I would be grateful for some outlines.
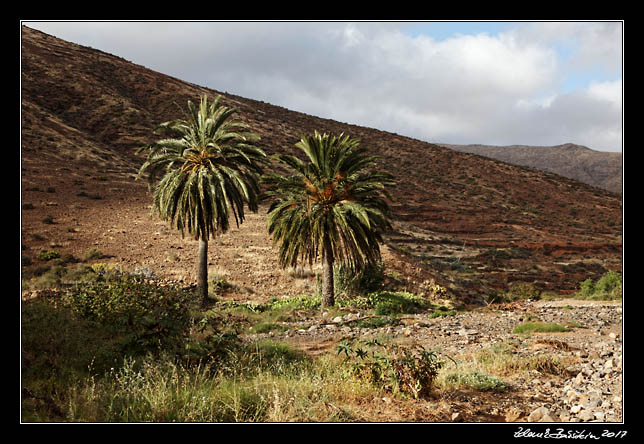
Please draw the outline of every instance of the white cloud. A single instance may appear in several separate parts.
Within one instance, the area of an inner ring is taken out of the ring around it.
[[[440,40],[423,35],[405,33],[405,24],[393,23],[260,22],[152,23],[82,23],[50,23],[44,31],[121,56],[136,63],[211,88],[265,101],[314,115],[381,129],[435,142],[498,144],[555,144],[567,142],[583,143],[594,149],[621,150],[621,24],[587,23],[526,23],[499,34],[463,34]],[[558,89],[567,79],[564,69],[577,73],[588,67],[613,75],[611,81],[602,78],[594,83],[563,92]]]
[[[593,97],[600,100],[604,100],[610,103],[614,107],[620,109],[622,108],[622,82],[621,79],[613,82],[592,82],[587,92]]]

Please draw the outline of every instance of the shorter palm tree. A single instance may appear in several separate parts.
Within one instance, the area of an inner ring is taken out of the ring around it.
[[[391,174],[374,170],[378,157],[369,155],[367,148],[359,148],[359,139],[351,139],[347,136],[320,135],[316,130],[313,135],[304,136],[295,146],[302,150],[309,162],[304,162],[295,156],[282,154],[275,156],[276,160],[293,173],[284,177],[274,173],[263,176],[263,182],[268,186],[264,196],[274,199],[269,208],[268,229],[275,243],[279,243],[279,262],[282,267],[297,266],[299,260],[311,264],[321,257],[323,263],[322,300],[323,308],[335,304],[333,269],[333,264],[337,261],[356,271],[379,260],[383,232],[391,227],[390,222],[391,213],[386,200],[391,198],[386,188],[396,185]]]
[[[227,231],[230,226],[230,212],[234,216],[237,226],[244,221],[244,203],[254,212],[258,210],[259,180],[263,164],[267,163],[266,154],[254,144],[260,137],[248,130],[248,125],[232,118],[237,109],[224,106],[219,95],[211,104],[204,94],[198,107],[189,100],[186,118],[161,123],[160,129],[169,132],[169,136],[139,150],[148,150],[147,159],[140,169],[139,176],[147,171],[150,185],[154,185],[153,211],[162,219],[175,225],[184,237],[186,229],[199,243],[198,268],[198,280],[203,303],[207,301],[208,290],[207,273],[207,260],[208,238]],[[164,176],[157,183],[158,175]]]

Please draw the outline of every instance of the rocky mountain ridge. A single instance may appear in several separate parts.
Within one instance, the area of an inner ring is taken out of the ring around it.
[[[581,145],[568,143],[554,146],[535,146],[519,145],[497,146],[474,144],[465,145],[445,144],[440,144],[457,151],[477,154],[509,163],[533,168],[561,175],[581,182],[617,193],[622,193],[622,171],[623,161],[621,152],[607,152],[597,151]]]

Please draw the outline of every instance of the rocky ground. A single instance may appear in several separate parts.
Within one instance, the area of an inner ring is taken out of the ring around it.
[[[403,325],[373,329],[357,328],[354,321],[367,314],[355,312],[300,321],[286,332],[273,335],[297,344],[311,354],[332,350],[343,337],[365,338],[384,334],[397,340],[417,343],[430,348],[440,347],[442,352],[460,362],[467,361],[472,354],[500,343],[510,344],[517,354],[528,357],[549,354],[564,359],[568,366],[565,374],[552,375],[535,371],[502,377],[509,389],[502,392],[478,392],[454,391],[428,401],[410,413],[406,407],[397,412],[383,400],[383,408],[402,421],[463,421],[467,422],[546,421],[562,422],[579,421],[620,422],[622,417],[622,307],[620,303],[567,300],[541,301],[457,312],[455,316],[430,319],[428,314],[406,315]],[[53,193],[44,185],[23,188],[22,201],[33,205],[22,211],[22,255],[31,258],[31,264],[22,270],[30,270],[46,264],[36,259],[38,251],[49,250],[72,254],[86,262],[108,262],[130,271],[144,268],[165,279],[186,283],[195,282],[197,242],[189,237],[182,238],[174,229],[150,215],[150,196],[143,183],[129,179],[108,184],[60,170],[62,174],[47,178]],[[209,258],[210,276],[223,278],[234,287],[225,297],[240,302],[265,303],[270,300],[309,294],[313,291],[315,269],[303,271],[303,276],[278,267],[274,246],[265,231],[265,209],[256,214],[249,214],[244,224],[211,243]],[[415,292],[414,281],[421,282],[425,277],[393,250],[384,246],[383,255],[388,273],[396,273],[407,278],[402,287]],[[512,330],[520,323],[535,318],[545,322],[567,323],[574,327],[569,333],[512,334]],[[38,291],[27,286],[23,288],[23,297],[30,297]],[[91,260],[85,258],[89,251],[98,251],[101,256]],[[99,195],[101,199],[89,199],[83,195]],[[54,223],[46,223],[44,217],[49,216]]]
[[[168,118],[168,105],[174,101],[182,105],[204,92],[214,96],[216,92],[164,76],[116,57],[23,29],[22,59],[21,204],[21,267],[23,274],[22,298],[36,295],[38,287],[25,276],[38,276],[53,265],[40,254],[53,252],[82,265],[101,262],[132,272],[142,269],[164,279],[190,285],[196,281],[197,243],[150,214],[152,199],[144,181],[134,179],[142,161],[130,153],[152,137],[152,128]],[[257,101],[231,96],[226,99],[240,110],[241,115],[261,136],[268,153],[291,149],[301,134],[315,130],[350,134],[387,159],[385,167],[401,180],[395,194],[396,233],[382,249],[387,272],[400,278],[400,289],[422,295],[423,283],[434,280],[465,304],[517,282],[533,282],[556,293],[571,292],[580,281],[622,266],[622,204],[618,196],[562,178],[450,150],[405,137],[305,115]],[[364,313],[335,314],[301,322],[276,336],[296,343],[312,354],[333,348],[342,338],[383,334],[440,350],[463,363],[474,353],[499,343],[511,344],[517,354],[528,356],[551,354],[566,360],[568,371],[554,375],[535,372],[505,377],[508,390],[499,393],[454,391],[419,405],[416,411],[393,412],[394,399],[383,399],[383,408],[402,421],[620,421],[622,417],[622,361],[621,304],[567,301],[537,302],[459,312],[452,317],[430,319],[428,314],[406,316],[405,325],[380,329],[358,329],[353,321]],[[235,301],[259,303],[312,293],[316,268],[304,272],[305,278],[278,266],[276,251],[266,231],[266,205],[256,214],[249,214],[245,222],[209,244],[209,276],[225,279],[234,288],[226,297]],[[568,333],[513,335],[513,327],[533,316],[545,322],[571,322],[576,326]]]
[[[556,301],[515,303],[500,310],[484,310],[460,312],[454,316],[431,318],[426,314],[405,316],[404,325],[378,328],[358,328],[351,325],[367,314],[354,312],[340,316],[300,321],[286,332],[256,335],[289,341],[312,353],[330,350],[347,337],[363,339],[385,335],[401,342],[414,343],[440,351],[462,365],[475,354],[497,344],[510,344],[515,354],[524,357],[547,355],[566,364],[565,371],[550,375],[547,371],[530,370],[500,378],[506,383],[507,390],[493,393],[458,391],[443,394],[423,406],[445,421],[528,422],[622,422],[622,306],[613,302],[590,302],[568,299]],[[522,322],[535,319],[570,326],[571,332],[553,333],[513,334],[513,329]],[[415,419],[423,419],[423,414],[416,414]]]

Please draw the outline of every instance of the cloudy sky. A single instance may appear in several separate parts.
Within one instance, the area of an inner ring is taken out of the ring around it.
[[[436,143],[511,145],[553,145],[571,142],[602,151],[622,151],[623,131],[623,22],[37,22],[23,21],[25,25],[73,42],[99,49],[160,72],[213,89],[263,101],[321,117],[376,128]]]

